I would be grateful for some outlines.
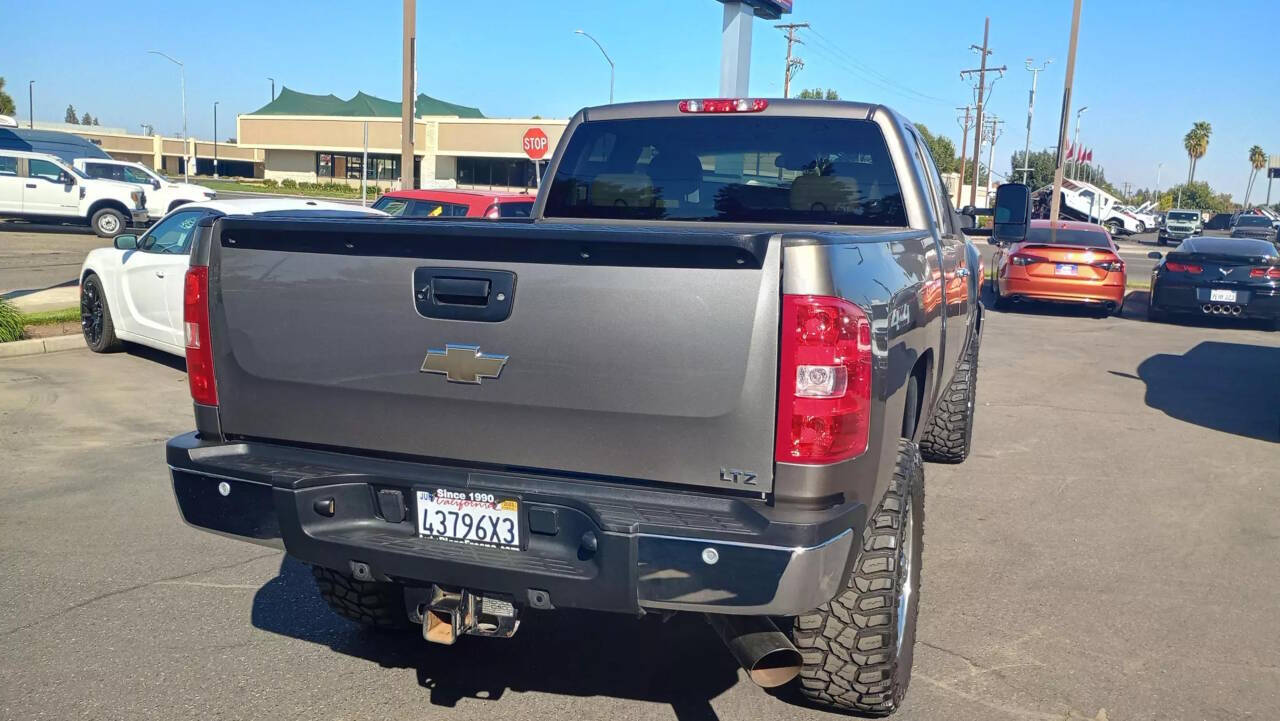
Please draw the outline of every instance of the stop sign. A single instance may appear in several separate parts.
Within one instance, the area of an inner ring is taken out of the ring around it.
[[[549,141],[547,136],[544,131],[539,128],[530,128],[524,133],[522,141],[523,151],[530,159],[539,160],[545,156],[549,148]]]

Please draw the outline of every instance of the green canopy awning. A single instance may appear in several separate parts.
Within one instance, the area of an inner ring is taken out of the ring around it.
[[[346,101],[332,94],[318,95],[303,93],[284,87],[274,100],[251,114],[256,115],[301,115],[363,117],[400,117],[402,104],[360,92]],[[484,118],[479,109],[450,103],[430,97],[424,94],[418,94],[415,104],[415,115],[419,117],[426,116],[456,116],[466,118]]]

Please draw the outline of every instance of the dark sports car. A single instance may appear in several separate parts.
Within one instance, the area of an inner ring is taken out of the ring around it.
[[[1280,329],[1280,260],[1276,247],[1270,242],[1254,239],[1192,236],[1163,257],[1157,252],[1149,253],[1149,257],[1162,260],[1153,270],[1148,316],[1152,320],[1162,320],[1174,313],[1267,319],[1272,321],[1274,328]]]

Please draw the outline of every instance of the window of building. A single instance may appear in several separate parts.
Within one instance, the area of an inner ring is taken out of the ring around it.
[[[457,162],[457,181],[459,185],[494,187],[530,188],[535,186],[534,165],[531,161],[524,159],[492,158],[484,157],[458,157]]]
[[[396,156],[370,154],[366,165],[362,154],[316,153],[316,174],[318,179],[342,178],[356,180],[360,179],[363,167],[367,179],[371,181],[380,180],[390,181],[400,178],[400,158]]]

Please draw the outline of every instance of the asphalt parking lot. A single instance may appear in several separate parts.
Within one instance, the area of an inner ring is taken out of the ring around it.
[[[974,453],[964,465],[926,467],[927,521],[916,670],[901,718],[955,721],[1005,719],[1272,719],[1280,716],[1280,615],[1275,613],[1280,551],[1280,335],[1237,323],[1179,325],[1146,323],[1139,292],[1120,316],[1100,319],[1050,307],[989,314],[981,360]],[[363,632],[329,612],[316,595],[308,570],[273,551],[201,533],[182,525],[171,497],[163,456],[164,439],[193,427],[182,361],[149,350],[105,356],[75,351],[0,360],[0,718],[631,719],[834,718],[791,706],[751,685],[699,618],[635,619],[584,613],[530,614],[510,641],[467,638],[451,649]]]

